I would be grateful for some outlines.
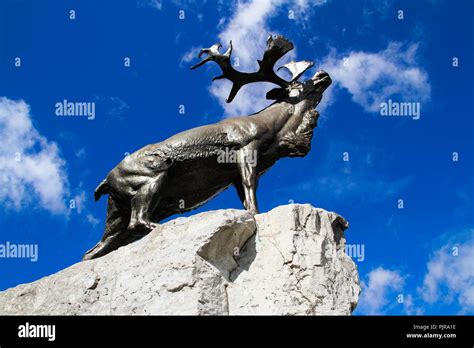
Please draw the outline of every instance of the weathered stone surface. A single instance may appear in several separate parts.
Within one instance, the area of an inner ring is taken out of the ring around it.
[[[101,258],[76,264],[55,274],[31,283],[18,286],[0,293],[0,314],[92,315],[155,314],[223,315],[260,314],[291,315],[349,315],[357,304],[360,290],[356,265],[345,253],[344,230],[348,223],[339,215],[306,205],[285,205],[254,218],[244,210],[220,210],[203,213],[187,218],[178,218],[160,226],[141,240],[121,248]]]

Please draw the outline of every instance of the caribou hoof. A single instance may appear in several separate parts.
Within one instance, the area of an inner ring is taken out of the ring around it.
[[[134,220],[132,221],[131,221],[128,228],[129,230],[139,234],[146,233],[150,232],[158,226],[158,224],[149,221],[139,220]]]

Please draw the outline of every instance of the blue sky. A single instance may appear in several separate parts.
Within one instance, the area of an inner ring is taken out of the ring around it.
[[[254,71],[269,33],[282,34],[293,40],[296,49],[284,59],[313,60],[316,68],[324,68],[335,80],[318,108],[321,114],[310,154],[306,158],[281,160],[260,181],[258,197],[262,212],[289,202],[306,203],[342,214],[351,224],[346,233],[348,243],[364,246],[364,260],[357,261],[364,291],[356,314],[474,314],[473,193],[473,5],[471,1],[250,0],[237,2],[213,1],[8,1],[0,3],[0,243],[38,244],[38,260],[0,258],[0,290],[47,276],[79,261],[83,253],[101,238],[107,200],[93,203],[93,189],[127,153],[181,131],[229,117],[255,112],[266,105],[264,97],[269,85],[245,86],[232,104],[225,104],[229,85],[224,81],[211,84],[211,77],[218,75],[218,68],[210,65],[192,72],[187,68],[195,62],[198,49],[221,41],[225,48],[230,38],[241,70]],[[64,100],[96,103],[95,118],[55,116],[55,104]],[[381,116],[380,104],[389,100],[420,104],[420,118]],[[230,189],[197,211],[241,207],[234,189]],[[123,66],[126,57],[130,58],[130,67]]]

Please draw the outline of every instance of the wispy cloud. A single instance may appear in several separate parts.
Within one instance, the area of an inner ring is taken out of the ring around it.
[[[411,294],[407,294],[409,295],[404,296],[403,303],[403,310],[406,315],[423,315],[424,313],[424,308],[420,307],[415,304],[415,300],[413,296]]]
[[[405,282],[404,278],[399,271],[386,269],[382,267],[378,267],[370,272],[367,277],[367,281],[361,281],[362,292],[358,307],[358,311],[364,314],[375,315],[384,314],[387,308],[397,302],[397,295],[402,289]]]
[[[315,9],[319,6],[326,4],[330,0],[294,0],[289,2],[288,7],[289,11],[293,11],[294,18],[293,19],[301,24],[302,24],[303,28],[307,28],[307,25],[310,21],[311,16],[312,16]]]
[[[341,55],[334,50],[323,62],[323,68],[332,76],[336,88],[345,89],[350,93],[354,102],[360,105],[368,112],[379,112],[380,104],[390,98],[398,97],[400,101],[425,102],[430,99],[431,88],[428,75],[417,63],[416,56],[418,45],[412,44],[408,46],[395,42],[390,42],[386,49],[375,53],[359,51],[353,51],[346,55]]]
[[[474,244],[473,240],[474,229],[465,233],[459,233],[455,236],[455,240],[462,236],[467,236],[467,240],[463,242],[450,242],[435,251],[431,256],[426,266],[427,270],[423,277],[418,279],[417,283],[421,285],[416,288],[415,296],[406,290],[405,281],[409,276],[396,269],[387,269],[383,267],[378,267],[369,272],[362,283],[362,293],[357,309],[358,313],[372,315],[379,314],[396,313],[411,315],[421,315],[428,311],[431,314],[439,314],[437,308],[448,305],[459,308],[459,314],[474,314]],[[396,310],[396,305],[402,306]],[[402,302],[399,297],[403,296]]]
[[[1,96],[0,101],[0,203],[7,207],[18,209],[30,204],[40,207],[54,214],[67,213],[65,199],[68,194],[68,181],[65,169],[66,162],[61,156],[57,145],[39,133],[33,124],[29,105],[22,100],[16,101]]]
[[[93,226],[93,227],[97,226],[100,222],[100,220],[96,218],[90,213],[89,212],[86,216],[86,218],[87,222]]]
[[[320,106],[321,112],[336,99],[338,90],[344,89],[349,92],[354,102],[360,105],[368,112],[378,112],[381,103],[390,98],[397,98],[401,101],[419,102],[423,103],[430,100],[431,88],[428,75],[417,60],[418,45],[390,42],[386,48],[378,52],[352,51],[346,54],[338,53],[335,48],[323,61],[322,68],[329,72],[336,84],[325,93],[325,102]],[[231,18],[222,18],[218,26],[221,30],[218,36],[224,51],[231,39],[234,47],[233,53],[234,63],[238,62],[237,69],[244,71],[254,71],[258,68],[257,63],[264,51],[268,33],[278,34],[278,30],[270,27],[269,20],[278,15],[287,15],[287,10],[295,11],[295,20],[305,21],[313,14],[316,8],[328,2],[324,0],[315,1],[303,0],[250,0],[248,1],[239,1],[233,10]],[[232,103],[227,104],[226,100],[231,84],[227,81],[221,80],[213,83],[209,89],[210,93],[217,98],[227,116],[251,114],[271,104],[265,98],[265,93],[273,86],[263,83],[244,86]],[[184,55],[182,61],[187,63],[194,55],[197,49],[193,48]],[[282,59],[281,65],[292,59],[297,59],[294,51]]]
[[[324,189],[324,193],[329,192],[336,198],[344,197],[349,200],[358,196],[360,201],[360,195],[366,193],[371,193],[363,199],[366,199],[383,200],[396,195],[410,185],[413,179],[409,176],[393,179],[378,173],[369,173],[364,165],[351,163],[346,165],[340,172],[323,172],[331,174],[319,176],[317,180],[307,184],[312,187],[316,193]]]
[[[276,8],[284,2],[281,0],[253,0],[246,2],[239,2],[236,7],[233,17],[228,21],[223,30],[219,33],[219,38],[226,48],[231,39],[234,47],[233,53],[234,64],[238,61],[237,69],[243,71],[256,71],[258,68],[256,59],[260,59],[265,49],[266,40],[270,31],[267,23],[268,19],[276,13]],[[265,100],[265,94],[268,90],[268,84],[262,83],[244,86],[232,103],[228,104],[226,100],[231,87],[231,82],[221,80],[213,83],[210,88],[211,94],[215,96],[225,111],[226,115],[234,116],[250,114],[269,105],[270,101]]]
[[[75,209],[76,209],[78,214],[82,214],[84,207],[85,209],[86,194],[84,190],[81,190],[79,193],[74,196],[75,205]]]
[[[137,3],[139,7],[149,7],[159,11],[163,10],[162,9],[162,0],[138,0],[138,3]]]
[[[125,124],[126,122],[124,115],[130,108],[130,107],[126,101],[117,96],[97,96],[97,94],[94,98],[95,100],[100,106],[104,110],[104,114],[107,122],[111,122]]]
[[[92,200],[93,195],[91,193],[87,193],[83,188],[83,184],[84,183],[80,182],[78,187],[74,190],[78,193],[76,193],[73,198],[74,205],[74,209],[71,209],[71,213],[74,212],[79,217],[82,222],[86,222],[94,227],[98,225],[100,221],[90,212],[89,207]]]
[[[83,159],[86,155],[86,151],[84,147],[82,147],[75,152],[75,156],[79,159]]]
[[[193,47],[190,49],[185,53],[183,55],[181,58],[181,64],[183,65],[189,63],[197,59],[200,49],[199,47]]]
[[[225,48],[231,39],[234,47],[233,53],[234,65],[238,62],[236,69],[243,71],[254,71],[258,70],[257,59],[261,60],[269,33],[278,34],[277,30],[270,28],[268,23],[269,19],[275,16],[284,5],[294,6],[300,11],[305,11],[316,5],[322,5],[326,1],[284,0],[252,0],[250,1],[239,1],[233,11],[233,15],[230,19],[221,21],[220,25],[222,29],[218,36]],[[231,84],[227,81],[220,80],[213,83],[210,88],[211,94],[216,97],[228,116],[246,115],[258,111],[272,102],[265,99],[265,95],[273,86],[267,83],[261,83],[244,86],[232,103],[227,104],[226,100],[229,93]],[[294,51],[284,57],[279,64],[283,64],[291,59],[295,59]]]
[[[66,171],[66,162],[61,156],[58,146],[39,133],[33,123],[29,105],[22,100],[16,101],[1,96],[0,104],[0,202],[5,208],[17,211],[30,207],[41,208],[54,214],[59,214],[69,219],[73,211],[79,215],[84,216],[86,221],[94,226],[99,222],[87,209],[87,194],[82,188],[82,183],[71,193],[68,175]],[[76,158],[83,158],[86,149],[82,148],[75,153]],[[74,203],[74,209],[71,209],[71,198]]]
[[[377,150],[367,148],[361,144],[357,145],[345,143],[339,139],[336,145],[331,145],[325,154],[323,163],[313,173],[308,173],[304,179],[293,184],[280,188],[279,192],[287,194],[297,192],[315,197],[324,197],[329,195],[334,199],[340,199],[346,202],[357,202],[361,204],[384,201],[388,199],[395,199],[396,195],[407,189],[413,183],[413,176],[396,177],[388,175],[384,167],[387,163],[384,153],[381,148]],[[347,161],[342,160],[347,155]]]
[[[423,281],[423,285],[418,289],[424,301],[431,304],[438,302],[445,303],[455,303],[460,306],[462,313],[474,313],[474,243],[472,237],[473,229],[470,239],[464,243],[448,244],[435,251],[427,265],[427,272]]]
[[[114,96],[110,96],[112,97],[106,97],[102,100],[107,110],[106,113],[111,116],[119,117],[130,108],[128,104],[123,100],[121,98]]]

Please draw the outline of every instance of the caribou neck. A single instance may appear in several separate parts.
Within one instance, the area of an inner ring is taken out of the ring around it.
[[[297,103],[292,103],[285,101],[276,102],[265,109],[256,114],[251,116],[264,122],[270,127],[277,138],[281,138],[291,133],[299,134],[307,131],[307,127],[304,123],[305,117],[308,111],[313,110],[315,104],[311,100],[305,99]]]

